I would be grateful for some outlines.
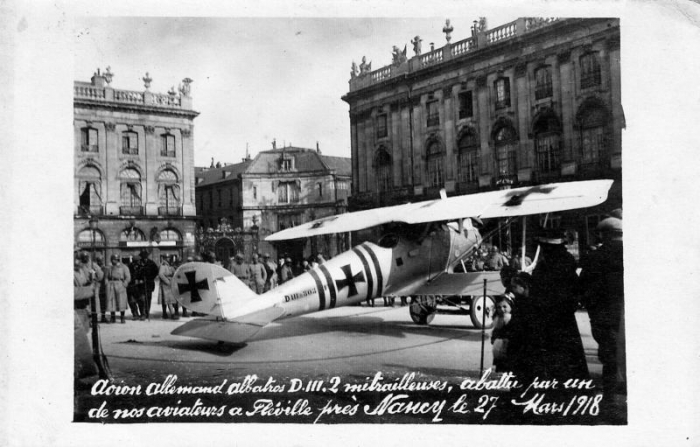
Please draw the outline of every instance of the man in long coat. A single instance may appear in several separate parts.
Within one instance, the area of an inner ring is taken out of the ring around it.
[[[131,280],[129,268],[122,264],[118,255],[114,254],[110,257],[111,266],[107,267],[105,272],[107,303],[107,309],[111,314],[110,323],[116,323],[116,311],[120,311],[120,320],[123,325],[125,322],[125,312],[128,300],[127,293],[127,288]]]

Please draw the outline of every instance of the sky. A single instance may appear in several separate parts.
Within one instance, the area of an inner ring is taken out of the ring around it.
[[[147,71],[152,79],[150,91],[164,93],[187,77],[193,79],[191,94],[195,110],[201,113],[194,121],[195,162],[196,166],[209,166],[212,157],[217,161],[233,163],[242,160],[248,146],[251,156],[271,148],[273,138],[280,145],[315,148],[317,141],[323,154],[350,157],[350,139],[349,106],[340,98],[349,91],[350,68],[353,61],[359,64],[363,56],[377,69],[390,64],[392,48],[407,46],[409,58],[413,55],[411,39],[418,34],[423,41],[423,53],[428,51],[432,41],[437,49],[447,43],[442,28],[449,17],[453,28],[452,43],[469,37],[472,21],[478,19],[477,11],[464,9],[462,16],[437,15],[427,18],[393,17],[360,18],[346,17],[287,18],[264,17],[237,18],[197,17],[116,17],[76,16],[74,27],[74,80],[88,81],[97,68],[104,70],[108,65],[114,74],[112,88],[144,91],[143,77]],[[490,28],[515,20],[518,16],[503,12],[487,16]]]

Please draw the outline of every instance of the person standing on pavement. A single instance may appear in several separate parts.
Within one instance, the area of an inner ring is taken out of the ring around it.
[[[289,257],[284,260],[284,262],[281,267],[279,278],[281,284],[286,282],[294,278],[294,274],[292,270],[292,261]]]
[[[609,217],[598,223],[597,230],[601,234],[602,245],[588,256],[581,264],[580,284],[583,303],[589,315],[593,337],[598,344],[598,356],[603,366],[602,378],[603,382],[603,400],[609,404],[614,402],[614,395],[626,395],[624,312],[624,281],[622,227],[622,219]]]
[[[158,266],[149,258],[150,254],[147,250],[141,250],[140,257],[136,264],[134,274],[136,279],[137,291],[138,294],[137,305],[139,305],[140,319],[145,320],[150,319],[150,310],[153,292],[155,289],[155,279],[158,275]]]
[[[166,257],[162,257],[158,275],[160,282],[160,287],[158,300],[162,308],[162,319],[168,319],[168,310],[171,319],[177,319],[173,305],[175,301],[171,291],[171,284],[175,270],[169,263]]]
[[[130,270],[125,265],[121,263],[118,255],[114,254],[110,257],[111,265],[105,269],[106,296],[107,294],[106,305],[107,311],[111,312],[111,318],[108,323],[116,323],[116,312],[120,311],[120,320],[123,325],[125,322],[125,312],[127,305],[127,288],[131,280]]]
[[[263,256],[263,264],[265,268],[267,277],[265,285],[265,291],[269,291],[277,286],[278,277],[277,272],[277,264],[271,259],[269,254],[265,253]]]
[[[242,253],[238,252],[235,256],[234,262],[230,262],[230,271],[241,281],[247,286],[252,289],[250,282],[250,268],[248,264],[242,261],[244,260]]]
[[[104,264],[103,258],[98,255],[95,258],[94,267],[96,274],[95,282],[96,294],[96,312],[101,315],[100,323],[107,323],[106,316],[106,298]]]
[[[533,321],[532,327],[536,334],[541,351],[540,361],[537,365],[536,375],[541,379],[553,378],[566,380],[574,378],[581,379],[588,379],[588,369],[582,342],[576,319],[576,312],[578,308],[576,262],[573,256],[566,249],[566,237],[562,230],[544,230],[538,239],[541,249],[539,258],[532,274],[532,285],[530,296],[535,312],[532,317]],[[516,299],[516,309],[518,304]]]
[[[267,275],[265,266],[259,262],[258,254],[254,253],[252,256],[252,262],[250,266],[251,289],[258,294],[264,293],[265,284],[267,279]]]
[[[90,329],[90,301],[94,295],[95,289],[93,282],[94,277],[94,273],[86,269],[82,261],[84,254],[76,251],[74,254],[74,377],[76,380],[94,375],[98,373],[97,366],[93,359],[91,347],[88,337],[88,333]]]

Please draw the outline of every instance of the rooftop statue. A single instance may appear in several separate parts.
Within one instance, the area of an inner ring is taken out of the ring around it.
[[[421,54],[421,45],[422,39],[417,35],[411,42],[413,46],[413,50],[415,55],[417,56]]]

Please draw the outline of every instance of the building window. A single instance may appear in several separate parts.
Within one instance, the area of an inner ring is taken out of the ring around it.
[[[211,189],[209,192],[209,209],[212,210],[213,208],[213,192]]]
[[[81,129],[81,152],[98,152],[98,130],[93,128],[86,127],[86,128]]]
[[[101,189],[101,179],[100,172],[93,166],[84,166],[78,173],[79,214],[101,214],[102,210]]]
[[[290,156],[285,156],[281,158],[280,159],[280,170],[285,171],[290,171],[294,169],[294,157]]]
[[[138,142],[138,134],[135,132],[130,131],[122,133],[122,154],[133,155],[138,155],[139,151]]]
[[[323,187],[322,183],[319,182],[317,185],[318,195],[319,198],[322,198],[323,196]]]
[[[159,215],[179,215],[180,207],[180,188],[177,176],[172,170],[166,169],[161,172],[157,178],[158,186],[159,208]]]
[[[377,117],[377,138],[383,138],[388,136],[387,121],[387,116],[386,114],[382,114]]]
[[[441,150],[441,146],[438,142],[434,142],[428,147],[427,156],[427,172],[428,174],[427,185],[433,187],[442,187],[444,184],[444,155]]]
[[[233,188],[231,188],[229,192],[229,206],[232,207],[233,207],[234,201],[234,197],[235,189]]]
[[[509,78],[500,78],[495,81],[494,86],[496,93],[496,109],[500,109],[510,107],[511,103],[510,98],[510,87]]]
[[[218,189],[217,192],[217,199],[218,197],[217,203],[217,207],[220,208],[222,207],[222,190]]]
[[[160,240],[163,241],[181,241],[182,239],[181,235],[180,234],[177,230],[173,229],[165,229],[161,231],[160,232]]]
[[[581,122],[581,160],[582,164],[595,164],[602,160],[607,149],[607,136],[605,126],[607,114],[603,108],[599,107],[590,107],[585,113]]]
[[[146,241],[145,235],[140,229],[136,228],[130,228],[125,230],[120,233],[120,242],[139,241]]]
[[[120,176],[121,181],[120,190],[120,213],[126,215],[138,215],[142,214],[142,188],[140,174],[136,169],[128,168],[123,170]]]
[[[495,139],[498,180],[502,183],[511,183],[515,180],[517,172],[516,158],[517,142],[517,136],[514,129],[508,125],[501,128],[496,134]]]
[[[553,96],[552,95],[552,82],[551,71],[549,67],[543,67],[536,70],[535,75],[536,82],[535,93],[535,99],[539,100]]]
[[[439,120],[438,101],[436,100],[427,103],[427,112],[428,110],[427,119],[427,127],[435,126],[439,125],[440,121]]]
[[[391,190],[393,188],[392,161],[391,157],[383,146],[378,151],[375,158],[375,175],[377,183],[377,191],[381,193]]]
[[[175,136],[170,134],[162,134],[161,137],[161,156],[172,157],[176,157],[175,146]]]
[[[580,57],[581,74],[580,87],[583,89],[599,85],[601,84],[601,71],[597,53],[587,53]]]
[[[105,236],[101,231],[97,230],[92,230],[88,229],[80,232],[77,237],[77,246],[87,248],[92,247],[93,241],[96,248],[105,248]]]
[[[551,111],[540,116],[534,124],[533,131],[535,138],[535,147],[537,162],[537,169],[539,173],[547,174],[559,172],[561,164],[561,145],[560,138],[561,126],[559,120],[555,114]]]
[[[296,182],[280,182],[277,188],[278,196],[278,203],[291,203],[298,202],[299,198],[298,187]]]
[[[459,119],[470,118],[473,116],[473,107],[472,92],[470,91],[459,93],[458,99],[459,101]]]
[[[278,219],[279,230],[281,230],[297,226],[302,223],[302,218],[301,214],[279,214]]]
[[[255,186],[253,186],[253,197],[256,201],[257,199],[257,187]]]
[[[464,183],[474,183],[478,181],[478,148],[477,139],[475,135],[471,130],[458,141],[459,160],[458,173],[458,181]]]

